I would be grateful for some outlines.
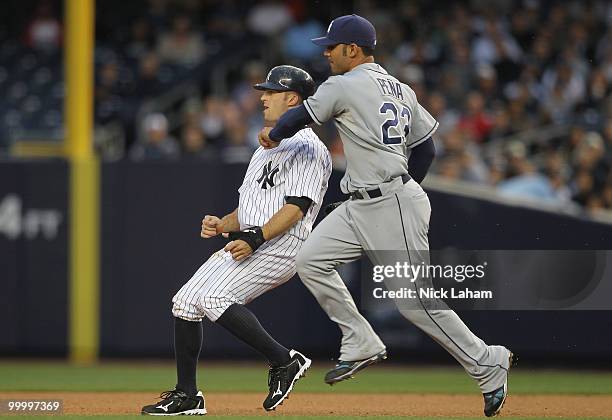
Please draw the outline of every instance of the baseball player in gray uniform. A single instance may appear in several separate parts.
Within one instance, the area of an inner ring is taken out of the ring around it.
[[[314,44],[323,46],[333,74],[301,105],[284,114],[273,129],[265,128],[260,132],[260,143],[265,147],[274,147],[305,124],[321,124],[332,118],[342,140],[347,163],[346,173],[341,182],[341,190],[351,196],[319,224],[300,251],[297,260],[297,269],[301,279],[331,319],[339,325],[342,335],[339,363],[324,376],[327,383],[332,384],[349,378],[362,369],[386,358],[386,347],[360,312],[335,268],[339,265],[356,260],[366,253],[375,264],[384,263],[389,251],[402,252],[406,261],[413,265],[429,262],[428,229],[431,209],[428,197],[420,185],[435,155],[432,136],[439,124],[418,102],[413,89],[399,81],[374,61],[373,53],[376,43],[375,29],[369,21],[357,15],[346,15],[332,21],[324,37],[313,39]],[[442,304],[432,306],[418,300],[413,308],[396,301],[402,314],[446,349],[478,383],[484,396],[485,416],[493,416],[500,411],[507,394],[507,378],[513,355],[506,347],[489,345],[472,333],[457,315]],[[407,282],[417,288],[419,279],[414,283]]]
[[[220,325],[264,355],[270,364],[268,381],[269,393],[262,405],[267,410],[274,410],[290,393],[295,383],[310,366],[311,361],[299,352],[287,349],[276,341],[266,332],[257,319],[244,305],[266,292],[288,281],[296,272],[296,256],[310,232],[321,206],[331,172],[331,157],[326,147],[311,129],[303,127],[278,147],[271,149],[258,148],[252,157],[242,184],[237,209],[222,218],[206,215],[202,222],[201,237],[209,238],[222,234],[231,240],[226,246],[212,255],[174,296],[172,312],[175,318],[175,349],[178,382],[174,390],[162,393],[160,402],[142,408],[142,414],[157,415],[206,414],[204,397],[196,384],[196,367],[202,343],[202,319],[206,318]],[[256,89],[264,91],[261,98],[266,125],[273,125],[286,110],[299,105],[314,92],[315,85],[309,74],[303,70],[292,66],[277,66],[270,71],[265,82],[255,85]]]

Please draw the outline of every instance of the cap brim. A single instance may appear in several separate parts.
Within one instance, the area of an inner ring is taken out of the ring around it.
[[[269,82],[264,82],[257,84],[253,85],[253,88],[257,90],[262,90],[281,91],[287,91],[291,90],[287,88],[275,83]]]
[[[340,42],[330,39],[326,37],[318,37],[320,38],[315,38],[310,40],[315,44],[321,46],[329,46],[338,45]]]

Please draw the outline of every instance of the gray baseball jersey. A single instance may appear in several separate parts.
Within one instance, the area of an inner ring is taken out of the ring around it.
[[[390,75],[377,63],[365,63],[342,75],[330,76],[304,104],[306,109],[314,121],[319,125],[333,118],[342,140],[347,163],[346,173],[341,183],[342,192],[349,193],[363,188],[370,189],[408,172],[407,151],[429,138],[438,127],[438,123],[418,102],[413,90]]]
[[[379,188],[380,197],[347,200],[320,223],[305,242],[297,257],[297,269],[302,281],[331,319],[338,324],[342,332],[340,361],[361,361],[382,354],[386,347],[366,319],[360,313],[335,267],[367,255],[374,264],[388,266],[402,259],[412,265],[429,264],[428,232],[431,209],[427,194],[415,180],[404,183],[399,176],[408,172],[406,152],[431,136],[439,125],[418,102],[413,91],[393,77],[376,63],[361,64],[343,75],[330,77],[305,103],[305,108],[317,124],[333,118],[342,139],[348,167],[341,186],[345,193],[363,189]],[[440,344],[463,365],[469,375],[477,381],[483,393],[491,392],[506,384],[511,352],[503,346],[489,346],[472,332],[452,310],[429,310],[419,298],[408,305],[399,298],[397,304],[401,314]],[[419,287],[423,286],[422,279],[417,279]],[[416,287],[416,283],[408,282],[407,286]],[[401,287],[407,284],[399,278]],[[394,283],[386,282],[388,289]]]

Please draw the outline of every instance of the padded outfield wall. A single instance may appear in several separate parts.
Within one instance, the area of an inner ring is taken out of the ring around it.
[[[209,255],[224,244],[223,239],[203,240],[199,237],[200,222],[204,214],[225,214],[237,205],[237,191],[246,167],[240,164],[228,165],[217,162],[145,163],[118,162],[102,164],[101,289],[101,355],[114,357],[137,356],[171,356],[172,325],[170,312],[172,295]],[[0,164],[0,329],[0,355],[62,356],[67,353],[68,319],[67,276],[68,222],[67,165],[61,161],[13,162]],[[432,248],[528,250],[591,250],[612,249],[612,226],[583,218],[497,202],[430,188],[428,192],[432,203],[430,238]],[[526,358],[576,361],[612,361],[612,336],[601,333],[612,328],[612,311],[462,311],[462,315],[472,330],[490,342],[506,344]],[[266,294],[251,305],[265,326],[283,342],[319,357],[337,357],[338,331],[295,277],[286,285]],[[371,319],[396,358],[448,360],[439,347],[394,315],[381,318],[372,314]],[[256,357],[255,353],[215,326],[205,329],[205,353],[207,357]],[[342,198],[337,185],[342,174],[334,173],[326,200],[330,202]],[[351,281],[350,287],[359,301],[359,281]]]

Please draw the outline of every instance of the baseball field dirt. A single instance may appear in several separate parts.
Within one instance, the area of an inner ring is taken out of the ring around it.
[[[336,392],[324,393],[301,393],[297,391],[278,409],[272,413],[265,412],[261,406],[265,393],[211,393],[206,395],[207,399],[206,403],[209,414],[227,416],[349,416],[407,416],[419,418],[475,418],[481,415],[481,398],[477,395],[413,394],[344,394]],[[504,418],[523,417],[538,418],[608,418],[612,412],[612,396],[606,395],[589,396],[547,395],[516,395],[509,397],[504,410]],[[149,392],[118,393],[114,392],[1,392],[0,399],[61,399],[64,403],[64,414],[83,415],[123,415],[138,414],[141,406],[154,402],[156,396]]]
[[[368,369],[352,380],[330,387],[323,383],[322,378],[330,362],[317,362],[306,378],[300,380],[290,398],[276,412],[266,413],[261,406],[266,394],[267,371],[265,364],[217,363],[206,361],[200,364],[198,381],[205,394],[209,418],[219,416],[232,419],[247,419],[269,416],[303,420],[317,417],[339,419],[376,418],[382,419],[407,418],[424,420],[437,419],[482,419],[482,397],[475,385],[459,367],[420,367],[389,364]],[[173,363],[105,363],[88,366],[81,366],[58,362],[1,361],[0,366],[0,400],[16,400],[59,399],[64,401],[64,420],[110,417],[115,420],[137,416],[142,405],[155,403],[160,392],[172,388],[175,380]],[[510,378],[510,393],[503,414],[503,420],[543,419],[612,419],[612,372],[548,370],[520,368],[513,371]],[[19,414],[19,420],[41,417]]]

